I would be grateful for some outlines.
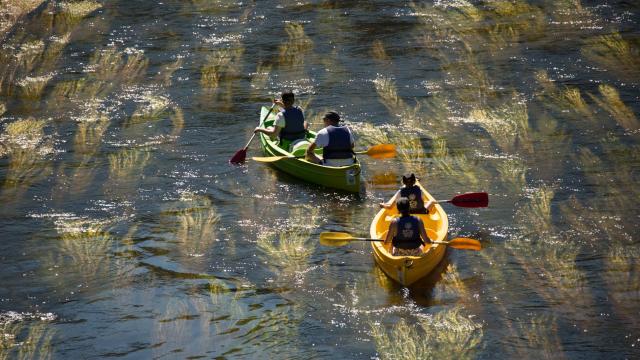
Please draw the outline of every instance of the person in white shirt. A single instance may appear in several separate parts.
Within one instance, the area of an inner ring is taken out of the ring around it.
[[[353,149],[354,147],[354,140],[353,135],[348,127],[339,125],[340,117],[336,112],[330,111],[324,115],[323,120],[325,127],[317,133],[315,140],[309,145],[306,151],[306,159],[311,162],[328,166],[347,166],[353,164],[355,160]],[[322,159],[317,156],[314,151],[317,147],[323,149]]]

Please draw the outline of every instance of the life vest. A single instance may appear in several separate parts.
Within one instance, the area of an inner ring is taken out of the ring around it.
[[[304,116],[300,108],[296,107],[292,107],[281,111],[284,117],[285,121],[285,127],[280,130],[279,137],[281,139],[290,140],[294,140],[298,139],[305,138],[306,134],[306,131],[304,127]]]
[[[400,197],[406,197],[409,201],[410,209],[410,213],[424,214],[427,212],[424,206],[421,190],[418,185],[414,185],[410,187],[404,187],[400,189]]]
[[[423,243],[420,236],[419,225],[420,223],[418,218],[414,216],[409,215],[407,216],[402,216],[396,220],[397,228],[396,234],[392,240],[392,245],[397,248],[404,249],[414,249],[424,244]]]
[[[323,147],[323,159],[345,159],[352,158],[354,154],[351,145],[351,139],[349,130],[345,127],[341,126],[337,127],[331,125],[326,127],[329,138],[329,142],[327,146]]]

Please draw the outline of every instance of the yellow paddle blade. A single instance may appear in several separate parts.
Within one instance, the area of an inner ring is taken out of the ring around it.
[[[371,157],[380,159],[387,158],[395,157],[397,152],[396,151],[396,146],[393,144],[381,144],[375,145],[370,147],[364,154],[371,156]]]
[[[482,248],[481,243],[477,240],[469,238],[455,238],[450,241],[448,246],[458,249],[473,250],[480,251]]]
[[[320,235],[320,244],[326,246],[343,246],[349,244],[354,238],[350,234],[341,232],[322,232]]]
[[[320,235],[320,240],[323,241],[349,241],[354,239],[356,238],[347,233],[341,232],[322,232]]]
[[[324,246],[333,246],[335,247],[344,246],[350,243],[350,241],[342,241],[331,239],[333,240],[328,240],[320,238],[320,244]]]

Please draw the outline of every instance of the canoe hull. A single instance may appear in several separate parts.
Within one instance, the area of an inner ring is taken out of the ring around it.
[[[361,189],[361,168],[359,162],[349,166],[335,167],[324,166],[312,163],[301,158],[293,159],[284,159],[269,164],[277,169],[302,180],[315,184],[344,191],[358,193]],[[263,152],[265,156],[292,156],[290,153],[277,146],[276,142],[272,141],[267,135],[260,133],[260,139]],[[275,119],[275,114],[271,113],[265,122],[265,126],[269,126]],[[262,120],[269,110],[268,106],[261,109],[261,118]],[[309,131],[308,140],[315,138],[315,133]]]
[[[394,256],[390,254],[391,249],[381,242],[371,242],[375,261],[385,274],[402,285],[408,286],[431,273],[444,257],[447,245],[437,244],[426,245],[424,253],[422,257],[410,256]],[[417,214],[422,220],[431,237],[432,241],[446,241],[448,229],[448,217],[440,205],[436,204],[428,214]],[[398,216],[397,209],[381,209],[373,219],[370,229],[370,238],[384,238],[389,228],[391,221]],[[434,198],[419,184],[422,190],[425,203]]]

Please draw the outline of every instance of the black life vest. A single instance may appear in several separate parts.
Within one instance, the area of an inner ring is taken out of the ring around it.
[[[354,154],[351,145],[351,139],[349,130],[343,126],[333,126],[331,125],[326,128],[329,136],[329,142],[327,146],[323,147],[323,159],[345,159],[352,158]]]
[[[296,107],[292,107],[281,111],[284,117],[285,121],[285,127],[280,130],[279,137],[281,139],[289,140],[291,141],[299,139],[304,139],[306,136],[306,131],[304,128],[304,116],[300,108]]]
[[[423,199],[421,191],[418,185],[414,185],[410,187],[404,187],[400,189],[400,197],[406,197],[409,201],[410,209],[410,213],[424,214],[427,212],[425,208]]]
[[[403,216],[396,220],[397,229],[396,234],[392,240],[392,245],[397,248],[404,249],[414,249],[424,244],[423,243],[420,236],[419,226],[420,222],[418,218],[414,216],[408,215],[407,216]]]

